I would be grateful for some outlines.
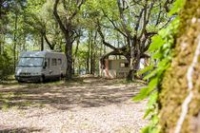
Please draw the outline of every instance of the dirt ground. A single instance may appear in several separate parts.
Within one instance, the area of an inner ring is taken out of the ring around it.
[[[142,119],[146,105],[146,101],[136,103],[131,100],[132,97],[137,94],[141,87],[141,83],[125,83],[121,80],[110,80],[95,78],[82,78],[66,83],[64,81],[39,84],[29,83],[19,84],[15,82],[0,85],[0,133],[76,133],[139,133],[142,127],[147,124],[147,120]]]

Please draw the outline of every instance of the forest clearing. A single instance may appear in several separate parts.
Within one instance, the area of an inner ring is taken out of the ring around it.
[[[0,85],[0,103],[1,107],[0,114],[0,132],[7,133],[13,132],[26,133],[32,132],[35,133],[91,133],[93,132],[98,133],[139,133],[140,129],[147,124],[147,120],[143,119],[145,109],[146,101],[139,102],[137,103],[132,101],[132,97],[137,94],[143,84],[138,82],[130,83],[124,83],[124,80],[116,79],[112,80],[108,80],[100,78],[80,78],[76,80],[69,82],[60,81],[56,82],[49,82],[42,84],[24,83],[19,85],[16,81],[12,83]]]
[[[79,0],[0,0],[0,132],[7,133],[17,132],[54,133],[138,133],[200,133],[200,35],[200,0]],[[46,82],[48,80],[63,80],[64,81]],[[93,75],[93,77],[85,77],[82,75]],[[36,81],[40,83],[23,83]],[[149,120],[143,120],[144,115]],[[12,81],[9,80],[12,75]]]

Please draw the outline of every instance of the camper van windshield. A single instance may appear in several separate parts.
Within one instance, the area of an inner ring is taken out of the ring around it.
[[[25,67],[41,67],[43,62],[43,58],[39,57],[22,57],[24,58],[20,58],[18,66]]]

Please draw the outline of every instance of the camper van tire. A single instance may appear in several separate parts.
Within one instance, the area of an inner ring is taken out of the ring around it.
[[[64,75],[62,73],[59,78],[59,80],[63,80],[64,79]]]
[[[61,74],[58,78],[59,82],[60,81],[62,80],[62,76]]]
[[[21,80],[17,80],[18,83],[23,83],[23,81]]]
[[[42,83],[45,81],[45,78],[43,74],[39,79],[39,82]]]

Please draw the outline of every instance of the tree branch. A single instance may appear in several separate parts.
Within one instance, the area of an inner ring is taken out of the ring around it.
[[[127,37],[127,35],[120,30],[116,25],[114,22],[114,20],[111,20],[107,15],[103,9],[102,10],[102,11],[104,15],[111,23],[114,27],[115,29],[116,30],[124,36]]]
[[[121,24],[123,28],[126,33],[126,36],[133,37],[131,35],[131,31],[127,29],[125,22],[124,24],[125,20],[123,12],[124,11],[122,7],[121,8],[121,4],[120,0],[117,0],[118,7],[120,16]]]
[[[156,25],[157,26],[159,24],[161,16],[162,10],[162,8],[161,1],[159,0],[159,11],[160,9],[156,22],[155,26]]]
[[[51,44],[46,35],[47,34],[42,35],[44,36],[44,38],[48,45],[51,50],[54,50],[54,46],[56,45]]]
[[[66,30],[67,30],[63,24],[61,20],[59,14],[58,16],[57,8],[59,1],[60,0],[55,0],[53,11],[54,17],[55,15],[56,20],[58,23],[61,30],[62,30],[65,35],[66,37],[67,35],[66,34]]]
[[[135,28],[136,36],[137,36],[140,23],[141,19],[142,19],[142,15],[144,11],[144,7],[140,12],[137,23],[136,24]]]
[[[78,6],[77,5],[78,9],[76,7],[76,9],[72,15],[71,16],[70,18],[69,16],[69,21],[71,21],[77,14],[81,7],[84,2],[84,0],[79,0],[81,1],[77,0],[77,3],[76,3]]]
[[[97,30],[99,34],[101,37],[103,44],[114,50],[118,50],[118,49],[109,43],[105,41],[105,38],[101,30],[100,22],[98,20],[97,22]]]
[[[166,11],[167,12],[171,11],[170,10],[168,5],[173,3],[175,1],[173,0],[166,0],[166,2],[164,4],[164,8]]]

